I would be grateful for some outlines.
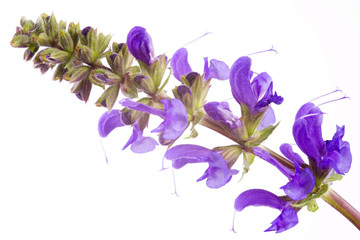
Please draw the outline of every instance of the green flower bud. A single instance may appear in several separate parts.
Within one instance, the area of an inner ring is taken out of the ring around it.
[[[28,46],[28,45],[31,41],[31,38],[29,36],[25,35],[15,35],[11,41],[10,43],[12,47],[20,48],[24,48]]]
[[[124,75],[123,80],[123,82],[121,84],[121,90],[123,95],[130,98],[137,98],[138,96],[138,94],[137,89],[132,80],[129,73],[128,72]]]
[[[43,62],[47,62],[53,64],[63,63],[64,62],[68,60],[71,55],[68,52],[64,51],[54,48],[48,48],[40,52],[40,58]]]
[[[46,35],[45,33],[41,33],[38,37],[37,40],[40,46],[46,46],[51,47],[53,46],[53,42],[51,38]]]
[[[102,106],[106,107],[110,111],[113,107],[118,97],[119,92],[120,88],[120,85],[113,85],[115,86],[111,86],[104,91],[104,92],[96,102],[96,106]]]
[[[155,94],[157,90],[157,89],[154,83],[153,79],[150,78],[150,77],[143,75],[138,75],[134,77],[134,81],[140,89],[144,91],[146,93],[150,95]]]
[[[90,67],[86,66],[79,66],[81,67],[76,67],[71,69],[69,73],[71,83],[78,82],[82,81],[82,80],[87,78],[90,72]]]
[[[59,65],[58,65],[55,71],[53,76],[53,80],[57,80],[61,81],[65,78],[64,77],[68,70],[69,69],[65,68],[65,64],[61,64]]]
[[[104,69],[98,68],[100,69],[92,70],[90,75],[89,78],[91,82],[99,86],[110,85],[120,84],[121,78],[117,75],[112,72],[105,69]]]
[[[89,65],[91,65],[96,62],[96,60],[93,52],[89,47],[85,46],[80,46],[78,52],[79,58],[85,63]]]
[[[72,53],[74,49],[74,46],[73,41],[70,34],[64,30],[61,30],[60,33],[60,43],[64,50],[70,53]]]
[[[166,55],[165,54],[160,56],[152,63],[148,72],[150,76],[153,80],[156,90],[160,85],[164,76],[165,71],[167,67],[168,63]]]
[[[29,20],[27,21],[26,22],[23,27],[23,32],[25,33],[29,33],[35,29],[35,23],[33,21]]]

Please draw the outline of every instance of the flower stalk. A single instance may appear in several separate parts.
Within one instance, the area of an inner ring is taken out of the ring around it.
[[[336,192],[333,189],[329,188],[329,190],[325,194],[321,196],[322,199],[339,212],[346,218],[359,230],[360,230],[360,212],[358,211],[349,203]]]

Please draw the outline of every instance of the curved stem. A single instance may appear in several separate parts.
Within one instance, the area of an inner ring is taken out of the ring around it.
[[[360,230],[360,213],[350,204],[337,193],[333,190],[330,188],[327,193],[321,196],[322,199],[339,212],[345,217],[359,230]]]

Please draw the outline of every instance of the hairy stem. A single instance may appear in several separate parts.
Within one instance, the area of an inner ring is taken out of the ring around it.
[[[360,230],[360,213],[350,204],[337,193],[333,190],[329,188],[328,192],[321,196],[322,199],[339,212],[345,217],[359,230]]]

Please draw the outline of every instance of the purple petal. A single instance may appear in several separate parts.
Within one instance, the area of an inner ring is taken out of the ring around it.
[[[293,126],[293,135],[296,142],[300,149],[313,161],[314,161],[318,164],[320,163],[321,159],[321,154],[318,149],[317,150],[314,144],[313,145],[314,138],[315,137],[310,134],[309,127],[310,129],[309,124],[305,119],[300,119],[296,120]]]
[[[168,150],[165,154],[165,158],[172,160],[172,164],[175,169],[180,168],[189,163],[194,163],[207,162],[209,165],[208,169],[205,172],[197,181],[207,179],[206,183],[208,187],[213,188],[217,188],[221,187],[227,183],[231,179],[232,175],[239,173],[235,170],[229,170],[226,162],[222,155],[211,150],[200,146],[194,145],[178,145]]]
[[[272,156],[269,153],[262,149],[258,147],[254,147],[253,149],[253,153],[257,156],[261,158],[274,166],[287,177],[290,179],[292,178],[293,172],[281,164]]]
[[[180,145],[170,148],[165,154],[165,158],[173,161],[173,168],[178,169],[189,163],[207,162],[209,156],[212,151],[211,150],[201,146],[189,144],[183,144],[185,145]]]
[[[291,208],[286,208],[288,209],[284,209],[281,213],[271,224],[273,224],[264,232],[272,231],[276,231],[276,233],[280,233],[289,229],[293,227],[298,223],[297,211]]]
[[[213,78],[220,80],[225,80],[229,79],[230,70],[226,63],[225,62],[214,59],[210,60],[210,67],[208,67],[208,58],[204,58],[205,63],[204,66],[205,79],[207,80]]]
[[[187,111],[185,107],[181,101],[175,98],[171,100],[165,99],[160,102],[162,102],[164,106],[164,110],[166,114],[164,122],[163,122],[155,129],[151,131],[153,132],[163,132],[162,137],[166,140],[174,140],[178,138],[184,131],[187,128],[188,124],[188,120]]]
[[[258,130],[261,130],[275,123],[276,121],[275,113],[271,107],[268,107],[258,127]]]
[[[252,72],[250,71],[251,63],[251,59],[248,57],[241,57],[233,64],[230,70],[230,84],[233,96],[239,104],[244,103],[251,111],[257,103],[257,99],[252,90],[250,83]]]
[[[260,109],[267,106],[272,103],[278,104],[278,105],[282,103],[283,101],[283,97],[277,95],[277,92],[273,93],[273,82],[271,82],[270,85],[262,98],[258,102],[255,106],[256,109]]]
[[[293,153],[292,146],[289,144],[285,143],[280,146],[280,150],[283,155],[287,158],[294,162],[296,162],[300,165],[304,164],[305,163],[300,156],[300,155],[294,152]]]
[[[146,153],[154,150],[156,146],[158,144],[155,139],[154,139],[151,137],[145,137],[141,136],[141,137],[136,140],[136,141],[132,143],[130,149],[135,153]]]
[[[202,180],[207,179],[206,184],[209,188],[219,188],[223,186],[228,182],[230,181],[232,175],[238,174],[238,170],[230,170],[228,169],[226,161],[223,159],[222,155],[215,152],[210,153],[209,162],[209,167],[205,172],[197,181],[201,181]]]
[[[337,130],[333,137],[331,141],[326,141],[326,148],[328,152],[328,153],[324,158],[323,162],[329,162],[334,169],[338,174],[343,174],[349,172],[351,165],[352,161],[352,157],[350,149],[350,144],[347,142],[342,140],[343,137],[345,132],[345,127],[338,127],[337,125]]]
[[[127,98],[128,99],[124,99],[119,102],[121,104],[125,107],[135,110],[148,113],[151,114],[156,115],[163,118],[165,117],[165,111],[151,107],[150,107],[147,105],[141,103],[135,102]]]
[[[325,161],[329,161],[333,169],[339,174],[343,174],[348,173],[351,167],[352,159],[352,157],[350,149],[350,144],[346,141],[343,147],[342,147],[340,151],[334,151],[328,154],[324,160]]]
[[[281,188],[291,199],[296,200],[301,200],[307,197],[308,195],[313,189],[315,185],[315,179],[311,170],[307,168],[306,167],[303,171],[301,169],[297,162],[296,161],[294,162],[296,169],[296,171],[294,176],[291,181]]]
[[[110,133],[110,132],[114,130],[115,128],[120,127],[125,125],[121,120],[121,115],[119,110],[112,110],[109,112],[105,112],[100,118],[98,124],[98,131],[100,136],[104,138],[105,137],[107,137]]]
[[[252,189],[246,191],[242,193],[236,198],[234,206],[237,211],[241,211],[247,207],[250,206],[254,206],[256,207],[261,206],[265,206],[281,210],[288,206],[288,203],[280,198],[274,194],[268,191],[260,189]]]
[[[154,59],[154,52],[153,45],[151,37],[147,32],[145,28],[139,26],[135,26],[137,27],[132,28],[128,34],[127,39],[127,45],[130,52],[136,59],[140,60],[146,64],[146,65],[150,66]]]
[[[129,139],[122,149],[123,150],[124,150],[131,144],[135,142],[138,138],[142,137],[142,131],[141,131],[139,126],[137,122],[133,127],[133,132]]]
[[[208,115],[216,121],[227,124],[231,129],[234,129],[238,127],[242,126],[242,124],[238,117],[237,117],[230,111],[229,106],[227,102],[210,102],[204,105],[204,109]]]
[[[186,75],[191,72],[192,72],[192,70],[188,62],[188,53],[186,48],[181,48],[175,52],[171,60],[170,65],[172,69],[174,77],[180,81],[181,81],[181,76]]]
[[[251,83],[251,87],[254,94],[257,100],[258,100],[264,97],[265,94],[268,90],[272,82],[270,75],[265,72],[262,72],[255,77]]]

